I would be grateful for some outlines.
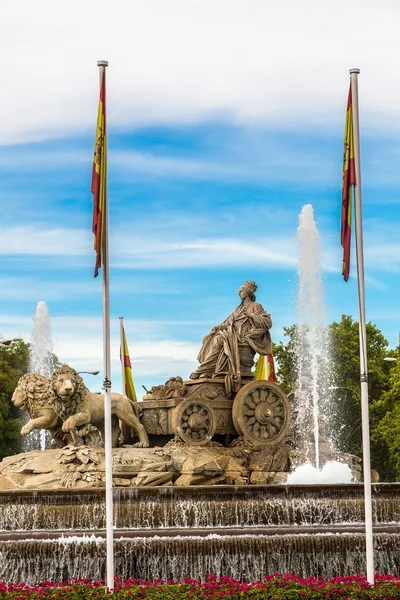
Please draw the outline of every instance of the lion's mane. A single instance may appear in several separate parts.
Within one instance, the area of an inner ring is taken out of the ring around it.
[[[21,377],[18,382],[18,387],[23,392],[26,402],[27,410],[31,418],[35,418],[38,416],[37,411],[40,408],[48,404],[49,400],[49,380],[45,377],[39,374],[28,373]]]
[[[57,368],[51,376],[49,388],[50,396],[49,402],[58,416],[64,421],[69,417],[79,412],[79,408],[89,391],[79,374],[73,369],[67,365],[62,365],[61,367]],[[57,379],[59,375],[66,375],[74,385],[74,393],[68,398],[62,398],[58,395],[57,384]]]

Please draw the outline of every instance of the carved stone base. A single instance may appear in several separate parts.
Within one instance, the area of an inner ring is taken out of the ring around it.
[[[113,448],[113,483],[114,487],[212,485],[224,484],[233,485],[242,485],[260,483],[276,483],[283,480],[281,473],[288,467],[288,447],[284,444],[271,450],[264,449],[260,450],[239,445],[229,448],[223,447],[212,441],[202,446],[185,444],[179,437],[166,446],[149,449],[137,448]],[[42,489],[103,487],[105,483],[105,471],[104,450],[100,448],[77,447],[69,446],[62,449],[29,452],[4,459],[0,464],[0,489]]]

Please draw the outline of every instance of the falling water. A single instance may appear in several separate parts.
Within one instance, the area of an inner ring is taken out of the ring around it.
[[[303,462],[312,462],[318,470],[320,463],[320,448],[321,406],[323,395],[324,380],[326,380],[327,358],[326,330],[324,326],[325,320],[325,312],[323,298],[323,286],[321,276],[321,254],[319,233],[314,218],[314,211],[312,205],[308,204],[303,207],[299,217],[299,225],[297,230],[298,252],[299,260],[298,267],[299,283],[298,306],[298,314],[296,332],[296,345],[297,377],[295,427],[298,446],[303,456]]]
[[[121,578],[170,579],[181,580],[185,577],[205,579],[208,573],[250,581],[259,580],[273,572],[293,572],[304,577],[321,575],[331,577],[365,571],[364,510],[364,490],[361,484],[324,485],[322,481],[317,487],[312,485],[151,487],[114,489],[114,516],[115,572]],[[42,581],[66,582],[72,577],[89,577],[99,580],[105,577],[106,547],[104,539],[106,516],[104,488],[50,490],[0,490],[0,581],[25,582],[33,586]],[[382,574],[389,573],[399,576],[400,535],[398,528],[400,513],[400,483],[373,485],[373,510],[376,571]]]
[[[34,322],[34,327],[31,339],[31,351],[29,369],[30,373],[37,373],[49,378],[54,370],[54,362],[53,345],[48,308],[44,301],[39,301],[33,318]],[[31,444],[30,450],[39,448],[43,451],[46,447],[46,430],[35,431],[31,434],[34,438],[33,444]]]

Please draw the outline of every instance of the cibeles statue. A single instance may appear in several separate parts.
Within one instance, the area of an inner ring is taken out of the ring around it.
[[[271,337],[269,331],[272,325],[271,315],[266,312],[261,304],[257,302],[255,294],[257,287],[256,283],[250,280],[245,282],[239,289],[239,294],[241,301],[238,307],[220,324],[212,328],[209,334],[204,337],[202,346],[197,359],[202,364],[190,375],[191,379],[224,377],[227,392],[237,391],[241,386],[242,378],[253,378],[252,368],[254,364],[254,354],[266,355],[270,353],[272,348]]]

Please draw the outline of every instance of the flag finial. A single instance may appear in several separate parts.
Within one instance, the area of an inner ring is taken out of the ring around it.
[[[358,74],[360,73],[360,69],[358,68],[351,68],[349,71],[350,74],[354,73]]]

